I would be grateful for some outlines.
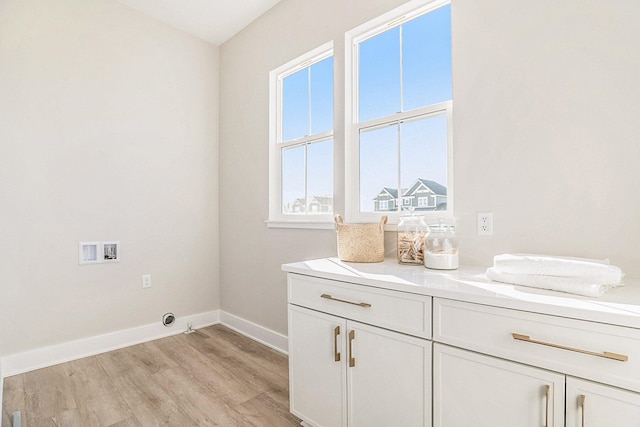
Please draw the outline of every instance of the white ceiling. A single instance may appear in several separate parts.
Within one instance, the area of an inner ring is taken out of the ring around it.
[[[151,16],[163,22],[201,38],[215,45],[219,46],[281,0],[116,0],[143,13]]]

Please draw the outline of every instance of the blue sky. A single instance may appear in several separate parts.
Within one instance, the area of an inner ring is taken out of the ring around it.
[[[364,41],[360,44],[359,115],[362,122],[448,100],[452,98],[451,69],[450,5],[446,5],[425,15]],[[374,197],[382,187],[407,187],[419,178],[434,180],[446,186],[446,117],[442,115],[365,132],[361,135],[360,204],[362,211],[372,211]],[[285,78],[283,92],[283,140],[289,140],[332,129],[333,123],[333,58],[329,58]],[[332,194],[333,157],[332,143],[328,141],[310,145],[307,155],[307,176],[308,196]],[[283,204],[304,196],[304,146],[283,152]],[[398,184],[398,167],[403,171]]]

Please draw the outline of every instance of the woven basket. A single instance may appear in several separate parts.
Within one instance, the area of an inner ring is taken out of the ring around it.
[[[338,258],[343,261],[369,263],[384,261],[384,225],[388,221],[388,216],[383,216],[379,223],[359,224],[344,224],[341,216],[337,214],[335,218],[337,234],[337,246]]]

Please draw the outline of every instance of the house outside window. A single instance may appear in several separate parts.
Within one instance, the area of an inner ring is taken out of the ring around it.
[[[347,33],[346,83],[348,87],[346,111],[346,198],[347,218],[354,221],[375,221],[385,205],[379,202],[383,189],[396,191],[396,199],[385,204],[391,212],[391,219],[397,219],[401,208],[413,207],[426,213],[438,210],[434,216],[452,215],[452,96],[450,3],[443,1],[413,1]],[[414,187],[425,182],[433,183],[427,195],[418,196]]]
[[[284,222],[294,220],[331,220],[333,211],[333,70],[333,43],[328,43],[272,71],[270,77],[269,205],[269,222]]]

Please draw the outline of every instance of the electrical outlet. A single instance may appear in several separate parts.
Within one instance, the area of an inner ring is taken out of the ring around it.
[[[144,274],[146,275],[142,275],[142,288],[150,288],[151,286],[151,275],[149,274]]]
[[[477,235],[482,236],[488,236],[493,235],[493,217],[492,212],[478,212],[477,215]]]

